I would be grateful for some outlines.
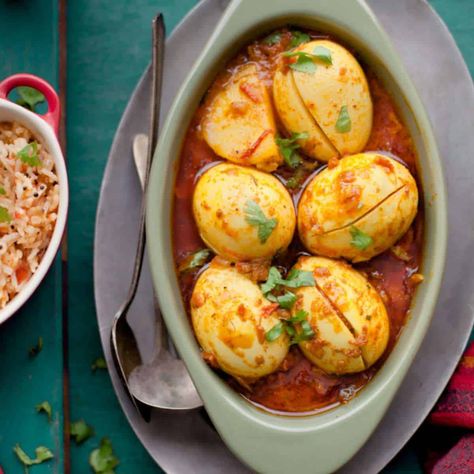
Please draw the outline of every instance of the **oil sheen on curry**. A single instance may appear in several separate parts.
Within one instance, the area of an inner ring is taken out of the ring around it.
[[[347,402],[370,381],[393,347],[406,320],[414,290],[424,277],[419,273],[423,233],[422,216],[416,172],[416,156],[412,140],[384,86],[370,70],[359,63],[355,53],[332,38],[313,32],[287,28],[278,30],[246,46],[216,78],[193,117],[185,138],[175,184],[173,235],[176,266],[182,294],[204,360],[248,400],[267,410],[297,414],[318,412]]]

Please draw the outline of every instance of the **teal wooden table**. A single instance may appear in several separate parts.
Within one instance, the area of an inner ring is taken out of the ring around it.
[[[0,465],[7,474],[20,473],[24,470],[11,449],[18,442],[30,456],[38,445],[48,446],[56,457],[51,461],[31,468],[32,473],[89,473],[88,456],[104,436],[108,437],[120,462],[117,473],[144,474],[161,472],[136,439],[118,405],[106,369],[92,370],[91,365],[101,354],[93,297],[92,258],[95,212],[103,170],[116,127],[129,97],[150,56],[150,20],[158,10],[163,11],[169,32],[194,4],[197,0],[103,0],[99,2],[92,0],[0,0],[0,79],[15,72],[29,72],[42,76],[60,89],[65,105],[66,115],[63,125],[63,147],[66,151],[71,187],[71,201],[67,241],[39,291],[17,315],[0,327]],[[474,73],[474,0],[430,0],[432,4],[449,26],[470,68]],[[418,434],[385,471],[391,473],[422,473],[417,453]],[[94,428],[95,435],[78,447],[69,437],[70,422],[83,419]],[[44,401],[51,403],[53,414],[51,422],[43,413],[37,413],[35,406]],[[37,343],[39,337],[43,338],[43,349],[33,358],[28,350]]]

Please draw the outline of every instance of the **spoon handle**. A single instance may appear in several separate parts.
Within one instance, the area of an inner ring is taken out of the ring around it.
[[[150,171],[154,153],[158,139],[161,98],[164,56],[165,34],[165,27],[162,13],[160,13],[154,19],[152,23],[153,36],[152,45],[152,80],[151,111],[149,137],[145,173],[144,192],[141,205],[138,240],[133,273],[127,297],[121,309],[122,313],[128,311],[136,293],[142,266],[146,240],[145,227],[146,194]]]

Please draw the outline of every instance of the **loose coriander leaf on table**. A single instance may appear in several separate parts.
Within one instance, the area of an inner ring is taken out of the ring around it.
[[[352,236],[351,245],[361,250],[366,250],[369,246],[373,244],[373,238],[356,227],[353,226],[350,228],[351,238]]]
[[[335,127],[337,132],[342,133],[346,133],[350,132],[352,123],[351,120],[348,110],[348,107],[345,105],[340,108],[338,119],[337,119]]]
[[[36,345],[31,347],[29,350],[29,355],[30,357],[34,357],[38,355],[41,351],[43,347],[43,339],[40,335],[40,337],[38,337],[38,341]]]
[[[327,48],[323,46],[316,46],[314,49],[312,54],[319,60],[324,63],[330,65],[332,64],[332,56],[331,51]]]
[[[273,45],[279,43],[281,40],[281,34],[278,32],[274,32],[267,36],[263,41],[264,44],[269,45]]]
[[[38,154],[38,143],[35,141],[33,141],[17,152],[17,156],[21,159],[21,161],[29,166],[36,167],[41,166],[41,161]]]
[[[107,364],[104,358],[105,357],[99,357],[92,363],[91,368],[93,372],[94,370],[94,372],[98,369],[107,369]]]
[[[265,337],[268,342],[272,342],[279,338],[283,333],[284,329],[284,324],[283,322],[279,322],[268,331],[266,332]]]
[[[12,218],[7,208],[0,206],[0,223],[8,223],[12,221]]]
[[[36,455],[35,464],[38,464],[50,459],[54,458],[53,454],[48,448],[43,446],[38,446],[35,451]]]
[[[310,41],[310,36],[306,33],[296,30],[292,30],[291,33],[292,37],[290,43],[290,47],[293,48]]]
[[[35,106],[45,102],[45,97],[42,93],[35,89],[27,86],[21,86],[16,89],[20,98],[17,102],[19,105],[26,106],[29,110],[35,111]]]
[[[41,403],[36,405],[36,411],[39,413],[44,412],[47,416],[49,421],[51,421],[52,417],[52,409],[50,404],[48,401],[44,401]]]
[[[92,451],[89,457],[89,463],[93,470],[97,474],[114,474],[114,469],[119,463],[118,458],[114,455],[112,445],[108,438],[103,438],[100,443],[99,447]]]
[[[55,457],[49,448],[43,446],[39,446],[35,449],[35,453],[36,457],[33,459],[21,448],[19,444],[16,444],[13,450],[16,455],[20,461],[26,468],[33,465],[40,464]]]
[[[276,218],[267,218],[260,207],[256,202],[252,200],[248,200],[246,204],[245,213],[245,218],[248,223],[253,226],[257,227],[259,240],[263,244],[266,242],[277,225],[278,222]]]
[[[70,424],[70,437],[74,439],[77,444],[81,444],[88,439],[94,435],[93,428],[89,425],[82,419],[77,421]]]

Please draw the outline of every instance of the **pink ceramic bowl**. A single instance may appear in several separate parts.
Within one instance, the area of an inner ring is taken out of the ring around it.
[[[28,299],[38,287],[52,263],[58,250],[65,228],[68,205],[68,184],[66,167],[58,139],[58,132],[60,116],[60,102],[57,94],[50,84],[38,77],[27,74],[16,74],[0,82],[0,122],[15,121],[32,131],[35,136],[44,144],[55,162],[56,173],[59,181],[59,206],[56,224],[48,246],[35,273],[30,278],[18,293],[0,312],[0,323],[4,322],[18,310]],[[38,90],[45,96],[49,111],[43,115],[36,114],[8,100],[8,93],[18,86],[28,86]]]

